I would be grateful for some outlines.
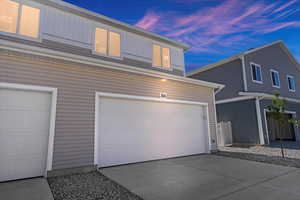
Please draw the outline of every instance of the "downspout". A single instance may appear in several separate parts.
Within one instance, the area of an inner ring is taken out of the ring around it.
[[[265,98],[261,96],[257,96],[255,101],[256,105],[257,120],[259,133],[260,143],[260,145],[264,145],[265,143],[263,130],[262,119],[261,115],[260,100],[264,99]]]
[[[247,80],[246,71],[245,56],[246,55],[242,54],[238,57],[241,59],[242,63],[242,69],[243,77],[244,91],[247,92],[248,90]]]

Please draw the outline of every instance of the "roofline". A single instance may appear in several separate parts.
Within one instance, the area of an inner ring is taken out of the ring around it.
[[[239,95],[243,96],[256,97],[260,97],[270,99],[274,97],[274,95],[264,93],[254,92],[239,92]],[[300,100],[292,98],[279,97],[279,98],[284,99],[291,102],[300,103]]]
[[[252,49],[246,51],[239,54],[212,64],[208,65],[205,66],[192,71],[187,73],[187,76],[191,76],[195,74],[203,72],[214,68],[230,62],[241,58],[242,57],[246,55],[257,51],[274,45],[279,44],[280,44],[283,49],[285,50],[288,55],[298,67],[300,67],[300,65],[295,58],[290,52],[282,40],[277,40],[277,41]]]
[[[186,76],[191,76],[196,74],[199,73],[215,68],[227,63],[231,62],[235,60],[239,59],[239,55],[235,56],[234,56],[227,58],[215,63],[207,65],[186,73]]]
[[[52,50],[44,48],[27,45],[9,41],[3,40],[0,39],[0,49],[7,50],[15,52],[23,53],[50,58],[83,64],[100,67],[105,68],[137,74],[155,77],[159,78],[187,83],[216,89],[221,89],[225,87],[225,86],[221,84],[204,81],[198,80],[170,74],[153,70],[134,67],[128,65],[111,62],[100,59],[91,58],[84,56],[76,55],[68,53]]]
[[[151,32],[135,26],[116,20],[94,12],[80,7],[67,2],[65,2],[61,0],[32,0],[39,3],[57,8],[66,10],[80,16],[92,19],[93,20],[98,21],[98,20],[109,25],[116,26],[120,26],[125,29],[134,33],[141,34],[167,43],[184,49],[185,51],[191,48],[191,46],[187,44],[173,40],[161,35]]]

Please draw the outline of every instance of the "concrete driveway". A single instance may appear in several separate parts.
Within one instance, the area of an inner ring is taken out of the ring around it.
[[[122,166],[100,169],[102,173],[113,180],[124,186],[131,191],[137,194],[146,200],[151,200],[170,199],[175,200],[179,199],[200,200],[212,199],[221,200],[254,200],[270,200],[300,200],[300,169],[268,164],[213,155],[200,155],[187,157],[157,161]]]
[[[45,178],[35,178],[31,179],[27,179],[14,181],[0,183],[0,199],[7,200],[53,200],[53,197],[47,181]]]

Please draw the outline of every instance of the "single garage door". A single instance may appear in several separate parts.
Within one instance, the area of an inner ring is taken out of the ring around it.
[[[98,150],[96,157],[98,166],[102,167],[153,160],[182,156],[204,153],[208,153],[208,134],[207,107],[202,105],[190,103],[177,103],[125,98],[121,98],[99,97],[98,124],[98,136],[96,145]]]
[[[50,108],[51,104],[51,94],[49,93],[26,91],[7,89],[0,89],[0,181],[4,181],[18,179],[41,176],[45,174],[46,163],[48,143],[49,131]]]

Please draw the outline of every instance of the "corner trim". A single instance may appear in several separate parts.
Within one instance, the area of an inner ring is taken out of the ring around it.
[[[6,83],[0,82],[0,88],[13,89],[25,90],[30,91],[47,92],[51,93],[52,98],[51,101],[50,119],[49,126],[50,126],[49,131],[48,145],[47,154],[47,159],[45,172],[45,176],[47,176],[47,171],[48,171],[52,170],[53,156],[54,141],[55,131],[56,110],[57,100],[57,88],[53,88],[41,86],[29,85],[22,84]]]
[[[256,102],[255,100],[256,108],[257,117],[258,127],[259,132],[260,144],[262,145],[266,144],[265,143],[263,132],[262,120],[261,115],[260,102],[260,98],[258,97],[256,97]]]

